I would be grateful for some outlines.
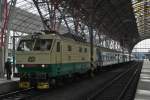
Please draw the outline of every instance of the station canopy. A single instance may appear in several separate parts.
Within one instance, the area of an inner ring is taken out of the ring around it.
[[[10,24],[11,24],[11,29],[17,31],[29,33],[35,32],[46,29],[45,28],[46,20],[50,19],[52,17],[47,14],[52,15],[53,15],[57,13],[59,14],[57,16],[52,18],[59,19],[55,21],[58,23],[59,25],[61,21],[61,26],[64,27],[60,30],[68,29],[68,27],[72,27],[71,21],[73,23],[78,22],[79,26],[82,26],[81,23],[89,27],[93,27],[97,34],[100,35],[106,35],[110,38],[114,40],[119,42],[121,46],[122,46],[129,49],[129,50],[133,49],[134,45],[140,41],[147,38],[150,38],[150,19],[149,21],[150,15],[150,0],[18,0],[16,4],[16,7],[13,13],[13,19]],[[50,14],[50,8],[48,7],[53,7],[54,5],[54,9],[58,10],[54,13]],[[74,26],[72,30],[78,29]],[[83,27],[79,29],[82,31]],[[49,6],[47,5],[52,5],[53,3],[53,6]],[[42,12],[41,14],[38,12]]]

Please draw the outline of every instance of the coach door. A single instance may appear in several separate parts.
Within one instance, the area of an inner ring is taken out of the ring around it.
[[[58,64],[58,65],[62,63],[62,50],[61,41],[57,41],[56,44],[56,53],[55,58],[56,56],[55,60],[56,58],[56,64]]]

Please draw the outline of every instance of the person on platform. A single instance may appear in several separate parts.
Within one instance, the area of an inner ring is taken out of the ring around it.
[[[9,57],[5,63],[5,69],[7,76],[7,80],[10,80],[11,78],[12,71],[12,67]]]

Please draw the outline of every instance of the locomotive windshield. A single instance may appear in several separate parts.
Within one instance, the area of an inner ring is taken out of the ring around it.
[[[17,49],[19,51],[31,51],[32,49],[33,44],[33,40],[21,40]]]
[[[32,40],[21,40],[17,49],[19,51],[45,51],[50,50],[52,43],[52,39],[36,39]]]
[[[52,39],[39,39],[35,41],[34,50],[37,51],[43,51],[50,50],[52,43]]]

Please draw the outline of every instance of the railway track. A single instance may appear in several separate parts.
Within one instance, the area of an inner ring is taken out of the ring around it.
[[[108,94],[108,95],[107,94],[107,90],[108,91],[112,89],[108,89],[113,85],[113,83],[115,84],[115,80],[116,81],[120,79],[127,74],[129,72],[132,73],[133,73],[133,71],[137,68],[135,67],[129,68],[131,67],[130,66],[126,66],[122,68],[116,68],[121,70],[116,72],[115,70],[114,70],[116,74],[109,76],[111,77],[107,80],[110,80],[104,83],[105,84],[109,82],[109,85],[106,86],[106,84],[104,88],[103,86],[105,85],[100,84],[102,85],[98,85],[103,87],[94,88],[90,94],[91,95],[86,96],[88,95],[86,95],[85,99],[81,99],[82,100],[104,100],[104,99],[106,100],[105,98],[107,98],[107,100],[124,100],[125,99],[108,99],[111,98],[110,95]],[[36,96],[41,96],[45,97],[45,95],[50,93],[51,94],[53,90],[59,91],[59,88],[51,89],[50,90],[50,91],[43,92],[42,90],[42,92],[40,91],[35,90],[37,89],[31,88],[30,89],[22,90],[17,91],[1,95],[0,96],[0,100],[37,100],[33,98],[37,98],[35,97],[39,98]],[[125,90],[125,86],[124,89],[124,93],[122,90],[122,97],[120,94],[120,98],[124,98],[123,97],[126,92],[126,89],[128,89],[128,85]],[[125,74],[124,70],[128,70],[129,71]],[[124,75],[120,76],[122,72],[124,72]],[[119,77],[119,76],[121,77],[117,79],[114,78],[118,77]],[[134,76],[132,79],[130,77],[131,81],[130,79],[131,82],[133,78],[134,80]],[[112,82],[110,85],[110,81],[113,81],[114,80],[114,82]],[[137,75],[136,73],[140,72],[138,71],[134,73]],[[106,95],[107,95],[107,96],[109,95],[109,96],[110,97],[103,96]],[[75,82],[76,85],[79,82]],[[64,86],[64,90],[65,88],[67,86]],[[100,88],[100,90],[96,90],[99,88]],[[61,100],[62,98],[61,99],[59,98],[58,100]],[[41,100],[45,100],[43,99],[38,99]],[[69,100],[71,99],[67,99],[65,100]],[[79,100],[79,99],[75,99],[75,100]],[[135,66],[138,64],[133,65]],[[128,83],[129,85],[131,84],[129,83]],[[50,99],[45,99],[48,100]],[[131,64],[133,64],[132,62]],[[130,70],[128,69],[130,68]],[[121,81],[123,80],[119,80]],[[120,84],[119,82],[118,84]],[[94,89],[94,93],[93,91]],[[65,93],[65,90],[64,91]],[[102,93],[104,94],[101,94]],[[100,97],[101,96],[103,97]]]
[[[8,93],[4,94],[1,94],[0,96],[0,100],[27,100],[27,98],[29,98],[33,96],[33,95],[37,95],[40,93],[33,88],[29,88],[29,89],[20,90]]]
[[[89,95],[85,97],[84,96],[85,100],[129,100],[130,97],[130,100],[132,100],[131,97],[133,98],[133,94],[134,96],[133,92],[131,96],[131,91],[130,93],[129,91],[130,94],[127,94],[127,90],[134,91],[132,90],[135,89],[136,86],[138,81],[139,76],[141,69],[142,63],[137,63],[135,64],[130,68],[126,71],[122,73],[113,79],[107,82],[109,83],[105,84],[106,85],[96,90],[92,93]],[[132,85],[132,87],[135,87],[131,90],[130,90],[130,86]],[[125,98],[127,99],[124,99]]]

